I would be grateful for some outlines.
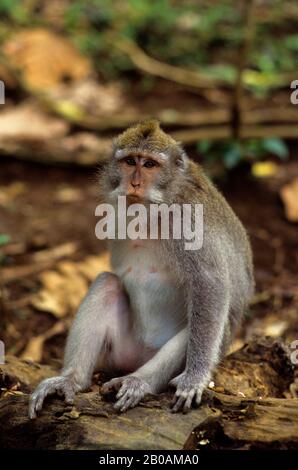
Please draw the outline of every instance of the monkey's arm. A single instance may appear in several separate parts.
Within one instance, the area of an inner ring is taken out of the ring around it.
[[[179,332],[164,345],[159,350],[150,360],[130,375],[113,379],[103,385],[102,392],[107,393],[113,389],[118,390],[117,397],[118,400],[115,405],[115,408],[121,411],[125,411],[129,408],[133,407],[148,393],[158,393],[166,387],[173,376],[183,369],[185,362],[185,358],[187,345],[188,331],[188,326]]]
[[[229,292],[224,276],[213,270],[208,267],[208,269],[201,269],[199,275],[194,277],[190,283],[188,295],[189,335],[187,349],[185,370],[171,381],[172,385],[176,386],[176,391],[173,403],[173,411],[177,411],[182,408],[186,412],[190,407],[194,398],[197,404],[200,403],[203,390],[207,387],[211,377],[212,370],[219,360],[220,350],[224,333],[224,329],[228,315],[229,307]]]
[[[167,386],[170,379],[176,373],[184,367],[185,363],[185,358],[187,346],[188,331],[188,327],[185,327],[168,341],[163,346],[150,360],[136,371],[133,375],[144,378],[151,386],[153,393],[157,393]]]

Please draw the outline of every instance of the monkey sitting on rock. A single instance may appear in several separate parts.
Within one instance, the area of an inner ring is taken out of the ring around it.
[[[113,273],[102,273],[96,279],[81,304],[69,333],[61,375],[42,381],[31,395],[29,409],[29,418],[35,418],[47,396],[56,392],[64,395],[66,403],[72,403],[76,392],[89,388],[94,370],[120,371],[120,375],[104,384],[101,392],[117,391],[115,409],[123,412],[137,405],[147,393],[157,394],[172,385],[176,389],[172,405],[172,411],[188,411],[193,404],[200,404],[203,390],[208,386],[212,372],[225,352],[249,302],[254,290],[253,267],[251,249],[245,229],[224,198],[207,177],[200,166],[189,159],[179,143],[161,130],[158,121],[151,119],[130,127],[115,140],[112,155],[100,173],[99,184],[102,199],[107,203],[116,205],[118,196],[125,196],[130,203],[138,202],[147,205],[154,203],[204,205],[204,235],[202,247],[197,250],[185,250],[183,239],[149,239],[143,240],[117,239],[109,241]]]

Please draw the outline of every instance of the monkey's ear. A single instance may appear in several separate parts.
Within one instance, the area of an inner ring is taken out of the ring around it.
[[[181,148],[179,148],[179,151],[175,157],[175,163],[178,168],[183,172],[187,170],[189,161],[188,157],[185,151]]]

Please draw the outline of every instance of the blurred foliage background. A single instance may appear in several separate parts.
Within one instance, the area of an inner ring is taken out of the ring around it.
[[[110,46],[109,35],[111,30],[117,32],[119,36],[134,40],[151,55],[160,60],[176,65],[189,67],[193,69],[202,68],[212,76],[217,77],[231,83],[235,80],[239,48],[244,36],[243,10],[252,2],[236,2],[232,0],[193,1],[157,0],[129,0],[125,1],[95,0],[54,1],[50,3],[31,0],[0,0],[1,24],[1,38],[12,32],[12,28],[39,26],[49,27],[67,34],[80,49],[84,53],[92,57],[98,72],[108,79],[121,76],[122,72],[133,70],[132,62]],[[296,71],[297,65],[298,43],[297,23],[298,7],[296,2],[277,0],[263,0],[255,2],[252,47],[247,60],[252,71],[262,72],[262,75],[253,74],[247,79],[247,83],[255,92],[266,91],[267,86],[274,83],[274,74]]]
[[[14,100],[33,95],[43,108],[85,129],[112,132],[148,115],[157,115],[165,125],[175,130],[189,128],[186,132],[177,134],[182,142],[191,146],[210,165],[217,161],[228,170],[243,160],[259,160],[269,153],[280,158],[286,158],[288,153],[284,138],[295,138],[298,120],[297,111],[290,103],[290,84],[297,77],[298,39],[298,6],[296,1],[268,0],[213,0],[208,2],[200,0],[128,0],[124,2],[119,0],[54,0],[50,2],[31,0],[0,0],[0,41],[2,45],[0,57],[0,76],[7,85],[7,96]],[[80,103],[75,97],[74,84],[86,80]],[[97,89],[94,82],[90,85],[90,77],[102,87]],[[101,103],[94,103],[94,96],[100,97]],[[2,145],[2,151],[7,153],[9,146]],[[27,155],[26,148],[18,152]],[[67,49],[71,43],[75,50]],[[68,44],[58,42],[67,39]]]

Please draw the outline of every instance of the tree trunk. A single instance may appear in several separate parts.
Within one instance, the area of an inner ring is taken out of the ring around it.
[[[174,414],[169,411],[171,393],[165,393],[158,396],[149,396],[137,407],[123,414],[118,414],[113,408],[113,401],[100,395],[97,385],[92,386],[92,391],[77,394],[73,407],[66,405],[62,398],[52,397],[46,400],[44,407],[35,420],[28,420],[28,404],[29,394],[40,380],[58,373],[54,369],[12,357],[7,357],[5,365],[0,366],[0,385],[2,392],[0,399],[0,447],[8,449],[140,449],[144,450],[215,449],[247,449],[260,448],[289,449],[298,448],[298,398],[282,398],[293,379],[293,369],[285,349],[280,343],[264,340],[245,345],[242,349],[227,357],[219,367],[214,377],[215,386],[205,392],[201,406],[187,414]]]

